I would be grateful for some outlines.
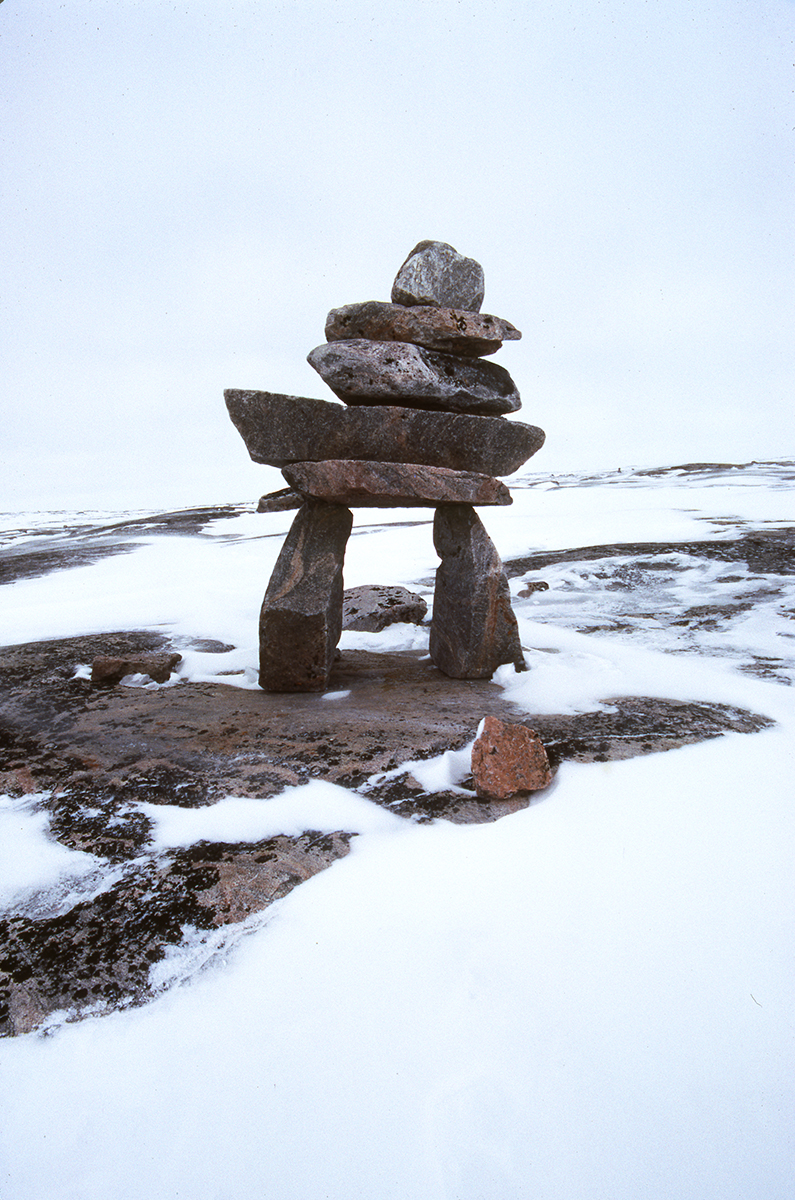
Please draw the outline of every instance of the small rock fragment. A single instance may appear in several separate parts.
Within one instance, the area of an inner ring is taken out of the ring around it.
[[[346,590],[343,597],[343,629],[368,632],[379,632],[388,626],[397,623],[420,624],[426,616],[427,604],[423,597],[400,586],[366,585]]]
[[[440,506],[436,511],[434,523],[434,544],[442,562],[437,570],[430,640],[430,656],[435,665],[449,677],[469,679],[489,678],[500,664],[513,663],[519,671],[525,668],[516,617],[511,607],[509,585],[498,553],[472,506],[461,504]]]
[[[461,309],[479,313],[484,297],[484,279],[483,270],[479,263],[460,254],[449,244],[433,240],[420,242],[411,252],[399,270],[392,287],[391,298],[393,302],[407,306],[428,305]]]
[[[323,691],[326,687],[342,625],[343,567],[345,549],[352,525],[352,514],[344,506],[308,501],[299,511],[287,535],[266,591],[260,615],[260,687],[269,692]]]
[[[149,676],[153,681],[161,684],[167,682],[172,671],[182,659],[181,654],[164,652],[140,655],[114,656],[98,656],[92,662],[91,683],[110,686],[118,683],[127,675],[140,674]]]
[[[506,505],[512,503],[509,489],[500,481],[490,476],[416,464],[401,464],[352,460],[328,460],[321,462],[294,463],[283,468],[284,476],[295,490],[310,498],[353,507],[432,507],[444,503],[483,505]]]
[[[329,313],[325,328],[327,342],[351,339],[366,339],[385,342],[392,341],[411,343],[445,353],[474,357],[495,353],[505,340],[519,340],[522,334],[509,322],[491,315],[457,309],[422,306],[407,307],[403,305],[370,301],[336,308]]]
[[[263,495],[260,499],[257,506],[257,513],[267,513],[285,511],[301,508],[305,498],[290,488],[285,488]]]
[[[472,775],[478,797],[484,800],[505,800],[522,792],[536,791],[548,786],[552,778],[549,761],[543,745],[535,732],[523,725],[509,724],[493,716],[485,716],[472,749]]]
[[[518,411],[521,406],[519,393],[509,373],[498,364],[446,354],[401,342],[376,342],[365,339],[353,339],[323,344],[311,351],[306,359],[336,395],[349,404],[400,404],[412,407],[491,415],[498,415]]]

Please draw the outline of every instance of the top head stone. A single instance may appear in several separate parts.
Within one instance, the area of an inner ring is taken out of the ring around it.
[[[479,312],[484,299],[484,275],[480,264],[459,254],[452,246],[438,241],[421,241],[411,252],[399,270],[392,287],[391,302],[405,306],[426,305]]]

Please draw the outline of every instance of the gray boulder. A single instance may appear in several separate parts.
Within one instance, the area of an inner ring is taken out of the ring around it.
[[[430,656],[435,665],[451,678],[477,679],[490,677],[497,667],[505,663],[514,663],[518,671],[525,669],[516,618],[511,606],[508,582],[497,551],[477,515],[469,505],[437,507],[434,524],[434,544],[442,562],[437,570],[430,640]]]
[[[266,591],[260,615],[260,686],[268,692],[310,692],[325,690],[342,626],[343,566],[345,549],[352,525],[352,514],[344,506],[308,501],[299,511],[285,540]]]
[[[491,315],[444,307],[413,306],[370,301],[341,307],[330,311],[326,322],[325,335],[328,342],[349,339],[363,339],[412,343],[445,353],[473,357],[494,354],[505,340],[518,340],[522,335],[511,323]]]
[[[347,407],[335,402],[263,392],[231,389],[224,392],[228,411],[254,461],[280,467],[291,462],[340,458],[425,464],[501,476],[512,474],[543,445],[545,434],[540,428],[501,418],[438,412],[392,405],[375,408],[357,406]]]
[[[397,623],[420,624],[426,616],[427,604],[421,596],[403,587],[379,585],[365,585],[345,590],[343,597],[343,629],[367,632],[379,632],[388,626]]]
[[[351,460],[326,460],[321,462],[294,463],[283,468],[283,474],[293,489],[307,497],[352,507],[434,507],[441,503],[463,503],[475,505],[506,505],[512,502],[509,490],[502,482],[490,476],[416,464],[404,464]]]
[[[393,302],[407,306],[426,305],[455,308],[476,312],[480,311],[484,296],[484,275],[480,264],[461,255],[449,244],[436,241],[421,241],[411,252],[399,270],[392,287],[391,298]]]
[[[521,406],[520,396],[509,373],[499,365],[481,360],[450,355],[402,342],[376,342],[363,339],[353,339],[324,344],[311,351],[307,360],[336,395],[349,404],[400,404],[410,407],[492,415],[516,412]]]

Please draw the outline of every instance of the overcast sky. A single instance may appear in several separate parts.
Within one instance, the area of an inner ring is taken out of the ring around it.
[[[388,298],[396,270],[417,240],[437,237],[483,263],[487,311],[512,321],[525,335],[495,356],[518,383],[524,420],[545,428],[548,442],[532,462],[538,471],[795,456],[793,252],[795,113],[795,5],[789,0],[625,0],[394,0],[308,0],[206,3],[201,0],[5,0],[0,6],[2,169],[4,467],[0,508],[243,500],[280,485],[280,474],[252,464],[223,406],[223,388],[241,387],[333,398],[304,357],[322,341],[327,310],[353,301]]]

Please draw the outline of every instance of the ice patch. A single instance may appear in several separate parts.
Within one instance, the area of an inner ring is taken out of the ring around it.
[[[37,893],[91,874],[101,865],[100,860],[91,854],[73,850],[59,844],[49,835],[50,815],[40,807],[45,797],[45,793],[34,793],[17,799],[6,795],[0,796],[0,907],[18,906],[29,900]]]
[[[326,833],[341,831],[358,834],[390,832],[405,825],[402,819],[347,789],[322,780],[314,780],[268,799],[229,797],[205,807],[190,809],[168,805],[141,803],[137,807],[152,823],[152,845],[157,851],[189,846],[201,841],[217,843],[237,843],[254,842],[279,835],[297,836],[309,830]]]

